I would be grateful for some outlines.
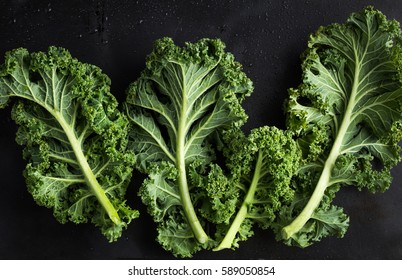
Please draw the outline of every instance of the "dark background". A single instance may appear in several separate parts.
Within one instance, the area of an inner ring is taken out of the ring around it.
[[[351,12],[361,11],[366,5],[373,5],[388,17],[402,21],[402,5],[400,1],[307,1],[129,1],[66,1],[0,0],[0,56],[2,61],[5,52],[18,47],[26,47],[31,51],[46,50],[50,44],[65,47],[79,60],[99,66],[112,79],[112,92],[120,101],[124,100],[126,87],[137,78],[144,65],[146,55],[151,51],[153,41],[164,36],[170,36],[179,44],[188,41],[195,41],[203,37],[220,38],[227,44],[227,50],[233,53],[255,85],[255,92],[243,104],[250,117],[245,129],[263,125],[285,126],[282,107],[288,88],[297,86],[300,82],[300,53],[305,49],[308,36],[320,26],[336,22],[343,23]],[[132,222],[119,241],[110,244],[93,225],[58,224],[54,219],[50,210],[36,205],[26,189],[22,174],[25,164],[21,154],[22,148],[15,143],[14,136],[17,128],[10,117],[10,107],[0,111],[0,259],[167,259],[173,257],[154,241],[156,234],[155,227],[136,194],[136,190],[142,179],[141,175],[135,173],[127,198],[131,206],[141,209],[142,217]],[[350,227],[344,239],[328,238],[306,249],[292,248],[276,242],[272,232],[257,230],[255,236],[242,243],[237,251],[201,252],[196,254],[194,259],[402,259],[402,164],[393,170],[394,181],[389,191],[375,195],[349,188],[342,188],[336,199],[336,204],[343,206],[350,217]]]

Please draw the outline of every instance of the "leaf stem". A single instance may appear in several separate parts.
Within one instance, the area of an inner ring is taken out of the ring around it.
[[[224,249],[229,249],[232,247],[233,241],[238,233],[242,223],[246,219],[248,211],[254,200],[254,196],[257,188],[261,170],[263,157],[261,151],[259,151],[254,173],[253,178],[248,191],[244,200],[236,216],[231,225],[224,238],[221,242],[217,247],[212,250],[217,251]]]
[[[195,236],[198,242],[202,244],[208,242],[208,237],[199,221],[194,209],[189,192],[188,184],[187,179],[187,175],[185,162],[184,151],[184,137],[179,137],[177,152],[177,162],[179,174],[179,190],[184,212],[186,217]],[[178,135],[180,136],[181,132],[180,134],[181,128]]]
[[[321,174],[313,193],[305,207],[298,216],[294,219],[292,223],[286,226],[282,230],[282,235],[284,239],[288,239],[301,230],[303,227],[312,216],[314,212],[318,207],[324,195],[325,191],[330,184],[330,181],[332,170],[338,157],[342,152],[341,150],[344,139],[353,118],[353,111],[356,101],[356,96],[358,92],[360,65],[356,56],[354,79],[351,92],[342,122],[329,155],[325,163]]]
[[[185,163],[184,162],[184,157],[181,158],[178,165],[179,173],[179,190],[184,212],[190,226],[198,242],[202,244],[206,243],[209,239],[197,217],[196,213],[193,206],[189,192]],[[178,149],[177,154],[179,158],[180,153]]]
[[[181,111],[177,137],[176,158],[176,165],[178,168],[179,192],[183,207],[184,213],[192,230],[195,237],[199,243],[203,244],[207,242],[209,238],[208,237],[199,221],[192,202],[189,191],[186,168],[185,155],[186,126],[187,122],[186,105],[186,96],[187,95],[183,94],[183,103]],[[185,92],[183,89],[183,93]]]
[[[64,119],[59,112],[51,110],[51,113],[57,120],[60,124],[66,134],[69,141],[71,145],[75,155],[78,163],[84,175],[87,184],[95,195],[102,206],[105,210],[112,222],[118,225],[121,221],[116,209],[114,207],[97,180],[97,179],[88,163],[88,162],[82,150],[81,143],[76,136],[73,129],[71,127]]]

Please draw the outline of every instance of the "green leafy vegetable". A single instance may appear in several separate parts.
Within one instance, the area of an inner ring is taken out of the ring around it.
[[[110,80],[97,67],[77,61],[65,49],[50,47],[47,53],[39,52],[30,54],[24,49],[17,49],[6,54],[5,62],[0,69],[0,108],[5,107],[11,99],[16,98],[12,113],[12,117],[20,127],[17,133],[17,143],[25,145],[24,156],[29,162],[24,173],[26,178],[28,189],[37,203],[53,209],[54,215],[62,224],[69,220],[78,223],[90,221],[95,224],[110,241],[116,240],[130,221],[138,216],[138,212],[125,204],[124,197],[126,188],[132,173],[135,161],[133,153],[127,150],[127,131],[129,127],[127,118],[117,110],[117,102],[110,92]]]
[[[290,89],[286,106],[288,130],[265,126],[253,129],[247,136],[241,128],[248,118],[240,103],[254,90],[251,82],[220,40],[205,39],[179,47],[169,37],[157,40],[140,78],[130,85],[123,115],[119,110],[117,102],[110,92],[110,80],[97,67],[79,62],[64,49],[51,46],[47,52],[30,53],[22,48],[7,53],[5,62],[0,68],[0,109],[15,100],[11,116],[19,126],[16,138],[18,143],[25,146],[23,157],[29,161],[24,173],[29,191],[37,203],[53,209],[54,216],[61,222],[93,222],[111,242],[116,240],[127,225],[140,214],[127,205],[124,196],[135,166],[147,176],[139,190],[141,198],[157,225],[159,243],[176,256],[189,257],[201,249],[219,250],[239,247],[239,242],[252,237],[255,224],[264,229],[272,228],[285,244],[305,247],[327,236],[344,236],[350,220],[341,207],[333,205],[333,199],[342,186],[347,185],[374,192],[385,191],[392,182],[390,171],[401,159],[399,143],[402,138],[402,48],[401,31],[397,22],[388,19],[380,12],[368,6],[363,12],[352,14],[346,23],[321,27],[310,39],[302,63],[303,82],[297,89]]]
[[[194,43],[188,43],[183,47],[177,47],[169,37],[156,41],[154,50],[148,57],[145,69],[139,79],[129,87],[126,107],[127,113],[132,123],[131,145],[137,156],[137,164],[142,172],[150,175],[141,188],[140,194],[149,211],[158,225],[158,241],[168,250],[179,256],[190,256],[199,249],[209,247],[211,240],[204,228],[207,223],[207,219],[224,220],[232,214],[225,210],[217,214],[220,200],[224,205],[221,209],[234,209],[230,201],[223,192],[216,192],[215,188],[221,186],[213,182],[201,187],[196,187],[202,175],[222,172],[214,163],[216,159],[215,137],[220,131],[238,128],[247,118],[240,104],[246,95],[252,91],[252,83],[241,70],[241,65],[234,61],[233,55],[224,51],[224,44],[219,40],[204,39]]]
[[[289,129],[297,134],[297,141],[303,153],[303,163],[292,183],[296,189],[295,198],[291,206],[283,209],[279,225],[286,225],[277,235],[287,243],[304,247],[329,235],[343,236],[348,226],[348,218],[341,208],[330,204],[341,185],[353,185],[360,189],[366,189],[372,192],[383,191],[388,188],[392,179],[390,169],[400,161],[400,149],[397,143],[402,139],[401,124],[402,87],[401,76],[401,41],[399,25],[396,21],[389,20],[380,12],[369,7],[362,12],[352,14],[346,24],[334,24],[319,29],[317,33],[311,36],[303,63],[303,83],[299,88],[290,90],[290,96],[287,107]]]
[[[263,229],[270,228],[280,209],[292,201],[294,192],[290,185],[290,180],[298,168],[301,155],[296,143],[292,138],[292,134],[287,131],[283,131],[274,127],[261,127],[253,130],[247,138],[242,136],[241,131],[227,135],[227,142],[224,148],[228,160],[227,164],[231,172],[231,178],[230,183],[239,191],[237,212],[228,223],[218,225],[218,235],[221,242],[214,250],[239,247],[238,241],[244,241],[253,235],[252,227],[255,222]]]

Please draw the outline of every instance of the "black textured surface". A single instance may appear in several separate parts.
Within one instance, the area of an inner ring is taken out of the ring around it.
[[[344,22],[350,13],[361,10],[367,5],[373,5],[388,17],[402,21],[402,4],[398,1],[321,1],[245,1],[73,1],[2,0],[0,4],[0,53],[1,61],[6,51],[23,46],[31,51],[46,50],[50,44],[65,47],[76,57],[82,61],[97,65],[112,79],[112,91],[120,101],[124,100],[125,90],[129,83],[137,78],[144,65],[145,56],[151,51],[153,40],[169,35],[179,44],[188,41],[195,41],[203,37],[220,38],[227,44],[227,50],[233,53],[255,84],[255,91],[244,104],[250,117],[246,129],[266,124],[284,127],[282,105],[287,93],[287,88],[297,86],[300,82],[300,53],[305,49],[308,36],[320,26],[336,22]],[[58,224],[54,219],[50,210],[36,205],[27,191],[22,174],[25,165],[21,153],[22,148],[15,143],[14,138],[17,127],[10,118],[10,108],[0,110],[0,259],[166,259],[172,257],[155,242],[155,227],[137,197],[135,188],[141,183],[142,177],[136,173],[127,197],[130,204],[142,210],[142,217],[131,224],[119,241],[109,244],[96,228],[91,225]],[[275,241],[272,232],[257,230],[256,235],[245,242],[235,251],[201,252],[194,256],[198,259],[402,259],[402,164],[393,170],[394,181],[389,191],[375,195],[349,188],[342,188],[336,199],[336,203],[344,207],[351,220],[349,229],[344,239],[328,238],[306,249],[291,248]]]

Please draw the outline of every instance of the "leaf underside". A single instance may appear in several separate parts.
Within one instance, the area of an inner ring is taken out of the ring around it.
[[[188,43],[183,47],[176,46],[170,38],[165,38],[155,42],[154,51],[148,56],[146,68],[139,79],[130,86],[126,103],[126,110],[133,127],[130,137],[131,146],[137,157],[137,165],[141,171],[149,175],[149,179],[144,182],[140,194],[150,213],[158,224],[158,240],[164,248],[171,251],[178,256],[188,257],[211,242],[205,228],[207,222],[201,214],[208,215],[215,211],[210,204],[201,205],[211,194],[207,189],[195,187],[193,183],[197,176],[207,174],[216,158],[214,136],[221,131],[240,126],[245,121],[246,116],[240,104],[246,95],[251,92],[252,86],[250,81],[241,70],[241,65],[234,61],[232,55],[224,51],[224,44],[219,40],[203,39],[195,43]]]
[[[390,168],[400,161],[400,150],[398,143],[401,139],[401,113],[402,91],[400,78],[401,60],[400,28],[398,22],[388,20],[379,12],[368,6],[363,12],[352,14],[346,24],[334,24],[321,28],[311,36],[303,60],[303,83],[296,89],[289,90],[290,97],[287,103],[288,123],[289,130],[296,132],[299,147],[303,150],[304,162],[293,182],[297,195],[292,205],[282,211],[282,218],[278,223],[278,239],[286,238],[285,243],[305,247],[326,236],[343,236],[348,226],[348,218],[339,207],[331,205],[332,200],[341,185],[354,185],[360,189],[365,188],[372,192],[383,191],[389,187],[391,179]]]
[[[23,154],[28,163],[24,173],[28,189],[37,203],[52,209],[55,217],[62,223],[69,221],[77,223],[90,222],[94,223],[110,241],[116,240],[130,221],[138,216],[138,212],[126,205],[124,198],[127,185],[131,177],[134,163],[134,155],[126,149],[128,121],[117,109],[117,102],[110,92],[110,81],[97,67],[77,61],[65,49],[50,47],[47,53],[42,52],[30,53],[24,49],[17,49],[6,54],[5,62],[0,71],[0,107],[4,107],[15,98],[11,116],[19,126],[16,138],[18,143],[25,146]]]

